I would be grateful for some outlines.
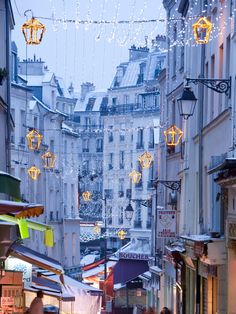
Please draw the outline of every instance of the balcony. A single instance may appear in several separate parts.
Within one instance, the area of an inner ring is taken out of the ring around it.
[[[142,227],[142,223],[141,220],[135,220],[134,223],[134,228],[141,228]]]
[[[160,111],[160,107],[159,105],[157,106],[152,103],[150,104],[134,103],[136,104],[124,104],[113,106],[108,107],[107,110],[106,115],[123,115],[128,113],[139,112],[158,112]]]

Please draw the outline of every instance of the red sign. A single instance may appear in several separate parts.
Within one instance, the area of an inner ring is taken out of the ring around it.
[[[1,305],[2,307],[12,305],[13,307],[14,303],[14,297],[1,297]]]
[[[157,213],[157,236],[162,238],[171,237],[175,237],[176,233],[176,211],[172,210],[158,210]]]

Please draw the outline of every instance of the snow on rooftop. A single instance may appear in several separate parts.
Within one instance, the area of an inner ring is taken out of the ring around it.
[[[208,235],[183,235],[180,237],[186,240],[197,241],[207,241],[211,240],[211,237]]]
[[[91,254],[89,254],[85,256],[81,259],[80,264],[81,266],[85,266],[91,264],[95,261],[98,256],[99,258],[99,255]]]

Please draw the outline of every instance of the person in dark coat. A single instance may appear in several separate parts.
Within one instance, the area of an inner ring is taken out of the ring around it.
[[[171,314],[170,310],[166,307],[163,307],[160,313],[161,314]]]

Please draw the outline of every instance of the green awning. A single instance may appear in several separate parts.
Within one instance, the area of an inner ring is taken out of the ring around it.
[[[14,198],[20,200],[21,197],[20,192],[20,184],[21,180],[7,173],[0,171],[0,193],[3,193],[13,197]]]

